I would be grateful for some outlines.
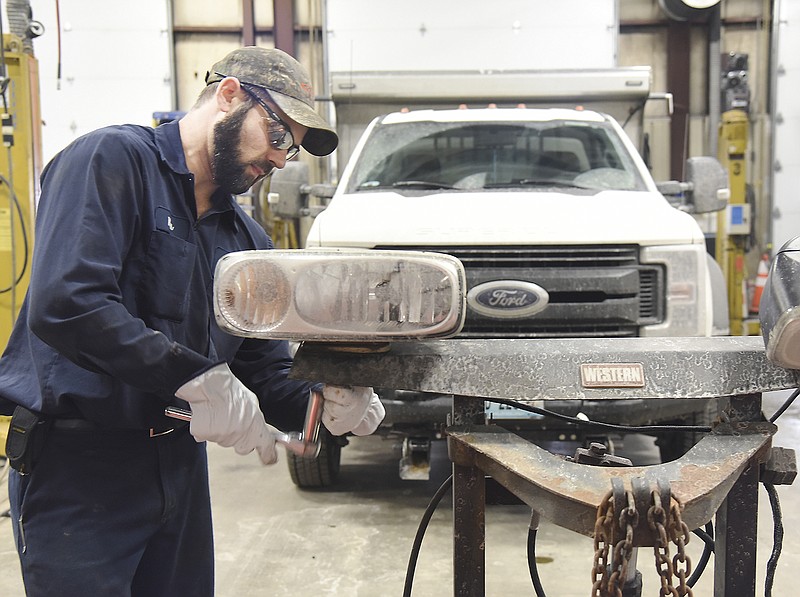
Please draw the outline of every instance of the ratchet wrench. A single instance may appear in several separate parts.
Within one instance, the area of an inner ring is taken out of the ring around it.
[[[303,458],[314,458],[318,456],[320,449],[320,437],[319,433],[323,401],[322,392],[311,390],[309,398],[305,420],[302,432],[278,432],[273,434],[276,442],[282,445],[289,451]],[[165,409],[165,415],[172,418],[191,422],[192,412],[188,410],[170,406]]]

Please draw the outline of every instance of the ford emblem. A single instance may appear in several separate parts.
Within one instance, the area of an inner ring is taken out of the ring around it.
[[[480,284],[470,289],[467,295],[467,303],[471,309],[484,316],[496,318],[523,318],[528,317],[544,310],[548,304],[549,296],[545,289],[533,283],[515,280],[498,280]]]

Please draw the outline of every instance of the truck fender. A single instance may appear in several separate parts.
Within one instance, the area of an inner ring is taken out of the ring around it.
[[[730,326],[727,290],[727,285],[721,268],[717,262],[706,252],[706,258],[708,269],[711,294],[712,310],[712,335],[716,336],[721,335],[729,335],[730,331]]]

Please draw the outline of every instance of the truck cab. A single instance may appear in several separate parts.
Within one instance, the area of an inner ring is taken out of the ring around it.
[[[629,139],[611,117],[592,111],[511,108],[507,109],[431,110],[389,114],[375,119],[359,143],[328,208],[316,218],[305,243],[310,247],[407,248],[445,251],[462,259],[469,273],[471,313],[463,337],[518,337],[711,335],[713,322],[712,294],[703,233],[687,210],[674,208],[662,195]],[[539,290],[517,285],[516,281],[539,285]]]

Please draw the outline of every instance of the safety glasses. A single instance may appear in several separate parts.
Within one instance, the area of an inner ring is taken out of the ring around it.
[[[250,88],[257,87],[269,97],[269,92],[263,87],[242,81],[239,81],[243,89],[249,95],[264,109],[269,118],[264,118],[267,122],[267,136],[270,144],[275,150],[287,151],[286,160],[291,160],[297,156],[299,152],[299,148],[296,144],[289,126],[255,93]],[[220,73],[214,73],[220,76],[226,77]]]

